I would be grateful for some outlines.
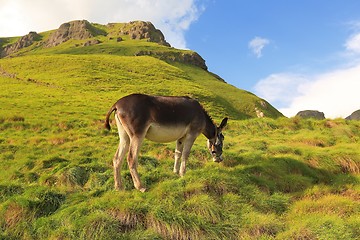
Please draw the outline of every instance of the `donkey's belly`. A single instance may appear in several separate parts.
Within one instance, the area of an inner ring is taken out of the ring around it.
[[[181,138],[185,135],[187,131],[187,127],[185,126],[161,126],[157,124],[152,124],[149,128],[145,136],[148,139],[155,142],[164,142],[162,143],[175,141]]]

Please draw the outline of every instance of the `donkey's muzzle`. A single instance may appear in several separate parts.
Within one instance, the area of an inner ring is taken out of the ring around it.
[[[214,153],[213,155],[213,161],[219,163],[223,161],[223,160],[222,156],[216,156]]]

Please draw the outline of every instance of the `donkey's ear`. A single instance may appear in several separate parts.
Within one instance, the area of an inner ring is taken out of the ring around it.
[[[228,118],[226,116],[222,121],[219,127],[220,131],[221,130],[227,125]]]

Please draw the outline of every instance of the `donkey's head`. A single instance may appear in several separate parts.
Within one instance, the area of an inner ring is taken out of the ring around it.
[[[226,126],[228,118],[224,118],[221,123],[216,129],[216,133],[214,138],[208,140],[207,145],[212,156],[214,162],[219,162],[223,161],[222,154],[222,150],[223,146],[224,136],[222,133],[223,128]]]

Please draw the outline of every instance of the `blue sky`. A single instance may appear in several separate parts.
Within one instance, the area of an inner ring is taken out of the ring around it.
[[[206,9],[186,33],[188,47],[197,51],[206,59],[209,69],[222,77],[229,83],[241,88],[253,92],[269,101],[287,115],[292,116],[301,110],[310,109],[324,111],[327,117],[345,117],[354,111],[360,108],[360,95],[354,89],[360,90],[360,73],[352,68],[358,66],[359,50],[360,38],[356,38],[360,32],[360,1],[325,1],[317,0],[309,1],[305,0],[299,1],[252,1],[207,1]],[[347,46],[351,40],[354,40],[353,46]]]
[[[310,109],[323,111],[328,118],[345,117],[360,108],[360,0],[304,0],[300,1],[288,0],[181,0],[106,0],[51,0],[0,0],[0,36],[8,36],[23,35],[30,31],[43,31],[57,28],[61,23],[77,19],[86,19],[90,21],[105,24],[109,22],[125,22],[133,20],[142,20],[151,21],[164,32],[166,38],[174,47],[191,49],[198,52],[206,61],[210,71],[214,72],[236,87],[250,91],[267,100],[287,116],[293,116],[300,110]]]
[[[317,0],[307,1],[293,1],[289,0],[277,1],[228,1],[208,1],[206,9],[186,33],[187,46],[197,51],[206,59],[211,70],[219,74],[232,83],[242,88],[251,89],[256,81],[274,72],[290,71],[295,68],[305,71],[320,71],[336,65],[338,60],[335,55],[342,50],[345,41],[350,33],[350,28],[348,24],[352,21],[360,20],[360,1],[321,1]],[[261,56],[254,54],[248,44],[256,37],[267,40],[261,52]]]

